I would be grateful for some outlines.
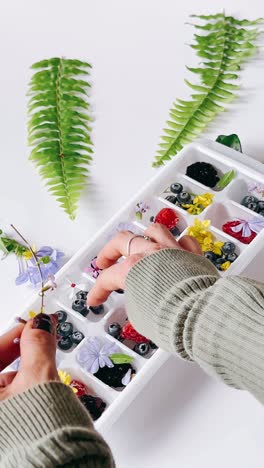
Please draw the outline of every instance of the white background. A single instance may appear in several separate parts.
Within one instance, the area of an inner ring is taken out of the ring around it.
[[[187,0],[180,2],[173,0],[106,0],[8,1],[1,1],[0,16],[0,50],[1,64],[0,87],[0,159],[0,225],[12,222],[36,245],[48,244],[63,249],[69,258],[91,235],[147,181],[155,171],[151,164],[169,108],[175,97],[185,97],[187,92],[183,80],[188,75],[184,65],[196,66],[197,62],[191,49],[187,47],[192,35],[192,27],[185,24],[190,13],[211,13],[220,11],[225,7],[228,14],[251,18],[264,16],[263,1],[251,0],[248,7],[246,0],[229,0],[225,5],[218,0]],[[106,436],[113,450],[118,468],[174,467],[233,468],[257,468],[263,466],[263,409],[249,395],[232,390],[212,381],[196,368],[171,358]],[[53,56],[62,56],[87,60],[93,64],[92,81],[93,88],[91,100],[95,119],[93,137],[95,145],[94,163],[91,169],[90,184],[82,198],[76,222],[70,221],[48,194],[35,169],[28,160],[29,151],[26,142],[26,91],[32,62]],[[245,152],[264,162],[263,118],[264,98],[264,74],[262,55],[248,65],[242,75],[242,87],[239,99],[233,103],[229,112],[217,119],[206,134],[214,138],[220,133],[239,133]],[[31,291],[24,286],[16,287],[13,282],[17,272],[16,260],[11,258],[0,263],[1,328],[13,314],[18,314]],[[257,266],[251,265],[250,274],[254,275]]]

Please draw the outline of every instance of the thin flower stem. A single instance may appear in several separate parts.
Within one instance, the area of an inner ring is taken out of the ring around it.
[[[38,259],[34,251],[29,243],[24,237],[17,229],[12,223],[11,226],[13,230],[14,230],[25,243],[26,244],[35,260],[39,273],[41,281],[41,290],[40,294],[41,298],[41,305],[40,312],[43,313],[44,309],[44,290],[43,292],[44,286],[44,280],[42,272],[39,264]]]

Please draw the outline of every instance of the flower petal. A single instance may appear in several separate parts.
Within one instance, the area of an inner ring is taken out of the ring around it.
[[[121,381],[124,386],[127,386],[131,380],[132,369],[129,369],[123,378],[122,381]]]

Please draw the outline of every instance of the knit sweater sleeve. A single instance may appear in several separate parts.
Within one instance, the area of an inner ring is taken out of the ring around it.
[[[234,276],[220,277],[217,270],[207,259],[177,249],[164,249],[140,260],[129,272],[126,283],[126,302],[129,319],[138,331],[148,337],[163,349],[177,354],[185,359],[197,362],[207,373],[218,377],[228,385],[251,392],[258,400],[264,403],[264,284],[248,279]]]
[[[109,448],[104,440],[95,430],[89,414],[82,406],[70,388],[59,382],[52,382],[38,385],[22,393],[4,401],[0,402],[0,466],[4,468],[31,468],[76,467],[103,468],[114,468],[114,462]]]

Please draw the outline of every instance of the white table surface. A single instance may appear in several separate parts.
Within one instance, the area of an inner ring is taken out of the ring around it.
[[[263,16],[263,1],[251,0],[250,5],[244,0],[230,0],[226,6],[218,0],[207,0],[178,2],[174,0],[100,0],[55,0],[25,0],[21,2],[1,2],[0,25],[0,52],[1,62],[0,89],[1,166],[0,173],[0,223],[14,223],[24,234],[38,245],[48,244],[62,249],[69,257],[156,172],[150,167],[161,131],[168,114],[168,109],[175,97],[187,96],[183,80],[186,76],[185,63],[193,67],[197,63],[193,53],[186,45],[191,40],[192,28],[184,24],[191,13],[209,13],[221,11],[225,6],[227,13],[249,18]],[[118,468],[174,467],[233,468],[258,468],[263,466],[263,411],[260,405],[245,393],[232,390],[211,380],[195,367],[171,358],[106,436],[114,452]],[[78,218],[73,222],[67,218],[44,188],[34,167],[27,159],[29,152],[26,143],[26,89],[30,74],[29,67],[33,62],[53,56],[63,56],[88,60],[93,64],[93,94],[95,155],[91,173],[90,185],[82,197]],[[206,134],[214,139],[219,134],[239,133],[244,151],[259,160],[264,162],[263,118],[264,96],[264,67],[260,57],[248,64],[243,74],[241,96],[232,106],[230,111],[218,118]],[[15,258],[0,263],[1,329],[13,314],[18,314],[24,302],[31,294],[31,289],[14,285],[17,268]],[[252,276],[260,276],[264,256],[247,271]]]

